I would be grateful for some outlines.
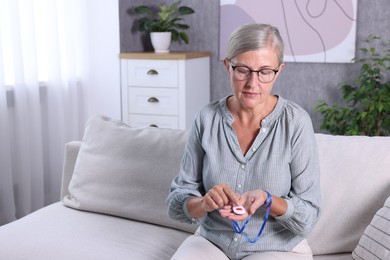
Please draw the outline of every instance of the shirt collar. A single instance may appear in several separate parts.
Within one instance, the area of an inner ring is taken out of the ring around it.
[[[278,98],[276,105],[272,112],[267,116],[263,119],[262,124],[263,127],[267,127],[273,124],[274,121],[281,115],[286,103],[286,100],[281,97],[282,96],[277,96]],[[231,95],[221,99],[219,102],[219,106],[222,113],[223,117],[229,125],[233,125],[234,118],[233,116],[227,107],[227,100]]]

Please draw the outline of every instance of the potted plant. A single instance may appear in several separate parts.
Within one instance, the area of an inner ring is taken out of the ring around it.
[[[320,100],[315,109],[323,115],[323,122],[320,128],[328,131],[333,134],[344,135],[358,135],[377,136],[390,135],[390,81],[385,82],[384,74],[390,71],[390,49],[385,50],[379,54],[373,46],[368,48],[361,48],[362,58],[356,61],[362,65],[358,76],[352,84],[344,83],[341,87],[346,106],[328,105],[324,100]],[[369,45],[375,40],[381,39],[375,36],[368,36],[365,41]]]
[[[150,32],[152,44],[156,52],[169,52],[168,49],[171,41],[183,42],[187,44],[190,42],[187,33],[184,31],[191,27],[187,24],[183,23],[183,19],[182,16],[195,13],[193,9],[187,6],[180,6],[181,1],[178,1],[169,6],[162,3],[159,6],[158,11],[148,6],[142,5],[134,8],[135,13],[143,16],[138,21],[138,30],[141,32]],[[166,37],[162,42],[163,46],[158,45],[160,37]]]

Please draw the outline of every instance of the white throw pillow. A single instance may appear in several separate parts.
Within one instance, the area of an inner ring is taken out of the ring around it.
[[[101,116],[94,116],[88,120],[72,178],[69,185],[70,195],[62,199],[65,205],[76,209],[100,213],[132,219],[175,228],[192,232],[197,228],[195,226],[177,222],[169,218],[167,212],[166,199],[168,195],[171,181],[178,173],[187,135],[185,131],[181,130],[154,128],[132,128],[120,121]]]
[[[358,260],[377,259],[386,260],[390,259],[390,197],[388,197],[384,205],[384,207],[379,210],[373,218],[370,224],[366,228],[363,235],[360,239],[359,242],[352,255],[354,259]]]
[[[322,134],[316,134],[320,159],[322,204],[322,214],[313,231],[309,234],[308,238],[313,254],[318,255],[352,252],[355,248],[365,229],[375,214],[383,205],[384,201],[389,195],[390,176],[389,172],[390,166],[390,137],[346,136],[338,136]]]

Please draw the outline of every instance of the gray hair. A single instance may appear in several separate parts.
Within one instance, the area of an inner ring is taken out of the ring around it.
[[[252,51],[260,48],[271,47],[275,50],[279,64],[283,63],[284,44],[279,32],[278,28],[268,24],[246,24],[234,30],[231,35],[228,44],[226,58],[229,60],[237,56],[238,55],[248,51]]]

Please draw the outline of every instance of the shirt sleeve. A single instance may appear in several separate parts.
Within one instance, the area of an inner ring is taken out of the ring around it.
[[[291,181],[291,189],[288,195],[284,198],[288,204],[287,211],[282,216],[276,217],[277,222],[297,235],[306,236],[314,227],[320,216],[320,203],[321,199],[320,182],[320,170],[317,145],[311,121],[308,114],[304,113],[302,117],[294,122],[290,122],[293,126],[294,131],[291,134],[291,157],[290,168],[292,180]]]
[[[186,208],[186,203],[189,198],[193,196],[199,197],[204,195],[205,192],[203,186],[202,179],[202,175],[204,151],[201,144],[201,137],[199,125],[199,117],[197,117],[193,124],[188,136],[188,137],[181,163],[179,173],[171,183],[170,192],[167,199],[168,210],[168,214],[171,218],[181,222],[189,223],[191,224],[198,223],[198,220],[191,217]]]

